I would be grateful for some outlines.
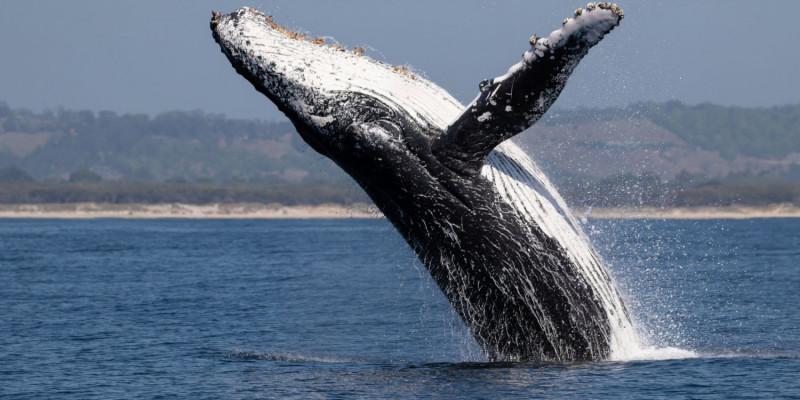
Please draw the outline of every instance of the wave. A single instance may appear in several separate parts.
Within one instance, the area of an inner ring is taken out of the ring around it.
[[[641,348],[627,353],[623,357],[615,356],[606,361],[592,362],[585,361],[579,362],[499,362],[477,361],[447,361],[435,362],[425,361],[395,360],[379,357],[352,356],[348,355],[292,352],[264,352],[240,350],[236,350],[229,352],[211,354],[211,358],[226,360],[301,363],[351,363],[368,364],[391,369],[497,369],[516,368],[535,369],[570,368],[595,364],[601,365],[607,362],[616,363],[622,363],[646,361],[658,361],[700,359],[710,360],[715,359],[747,358],[760,359],[799,359],[800,355],[795,353],[767,352],[696,351],[674,347],[657,347],[653,346]]]
[[[644,361],[667,360],[694,358],[698,358],[702,356],[693,351],[674,347],[645,347],[630,351],[629,351],[621,355],[612,355],[611,361]]]
[[[263,352],[239,350],[225,353],[219,353],[212,355],[212,358],[225,359],[231,359],[247,361],[272,361],[302,363],[348,363],[367,362],[382,361],[380,360],[371,360],[364,357],[355,357],[339,355],[325,354],[307,354],[295,352]]]

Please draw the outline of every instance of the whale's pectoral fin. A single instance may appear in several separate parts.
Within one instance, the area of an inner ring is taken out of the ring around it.
[[[483,166],[484,160],[497,145],[528,128],[544,114],[562,91],[571,73],[591,47],[596,44],[617,25],[624,15],[621,9],[614,4],[601,2],[588,4],[587,9],[576,9],[574,18],[566,18],[562,28],[553,32],[546,38],[538,38],[534,35],[530,40],[531,48],[523,54],[522,60],[510,68],[505,75],[481,83],[478,96],[432,145],[433,153],[440,162],[461,175],[470,176],[476,175]]]

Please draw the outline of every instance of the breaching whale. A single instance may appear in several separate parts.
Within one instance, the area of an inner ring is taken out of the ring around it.
[[[531,159],[508,139],[535,123],[554,102],[582,57],[622,20],[624,13],[616,5],[600,1],[578,10],[548,37],[531,37],[521,60],[503,75],[480,83],[478,97],[465,107],[443,89],[403,67],[388,65],[365,56],[362,49],[348,50],[279,26],[271,17],[251,8],[242,8],[230,14],[213,13],[211,24],[214,38],[235,69],[286,114],[308,145],[333,161],[352,176],[407,241],[491,361],[569,361],[606,359],[625,345],[634,331],[620,295],[592,246],[552,184]]]

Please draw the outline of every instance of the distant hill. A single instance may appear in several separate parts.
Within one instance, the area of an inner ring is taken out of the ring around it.
[[[72,111],[63,109],[36,114],[25,110],[12,110],[0,102],[0,167],[16,166],[39,180],[69,180],[71,173],[86,168],[108,180],[130,179],[163,181],[174,180],[231,182],[339,182],[349,179],[331,163],[308,148],[299,137],[290,123],[232,119],[196,111],[192,112],[175,111],[160,114],[152,118],[139,114],[118,115],[111,112]]]
[[[57,110],[40,113],[12,109],[0,101],[0,167],[16,166],[39,180],[68,180],[71,173],[86,167],[106,180],[135,179],[156,180],[286,182],[348,181],[334,165],[308,148],[299,137],[290,123],[231,119],[208,113],[175,111],[151,117],[139,114],[118,115],[111,112]],[[667,181],[686,174],[703,179],[719,179],[738,176],[774,175],[789,180],[800,180],[800,105],[764,109],[729,107],[706,104],[687,106],[678,102],[638,104],[627,108],[583,109],[550,112],[543,121],[515,139],[557,180],[561,177],[600,179],[616,175],[648,173]]]
[[[688,106],[677,102],[636,104],[626,108],[551,110],[541,122],[514,139],[541,165],[571,203],[587,204],[663,204],[736,203],[746,191],[750,202],[800,200],[800,105],[761,109],[717,106],[710,104]],[[171,111],[154,116],[66,110],[61,109],[39,113],[11,108],[0,101],[0,178],[6,182],[66,182],[115,181],[251,185],[336,185],[352,182],[338,167],[306,146],[290,123],[232,119],[196,111]],[[39,187],[28,185],[23,198],[34,198]],[[154,189],[136,186],[136,193]],[[232,193],[246,193],[241,189],[225,189]],[[749,185],[762,185],[754,189],[743,189]],[[763,186],[782,184],[781,188]],[[207,192],[198,191],[197,199]]]
[[[687,174],[702,180],[768,175],[788,180],[800,180],[800,105],[765,109],[728,107],[706,104],[687,106],[677,102],[659,104],[649,103],[636,105],[623,109],[589,109],[550,113],[546,120],[514,139],[555,178],[565,176],[591,178],[604,178],[615,175],[648,173],[668,181]]]

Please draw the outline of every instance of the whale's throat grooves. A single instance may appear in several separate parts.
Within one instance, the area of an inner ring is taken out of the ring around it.
[[[489,360],[528,361],[565,361],[605,359],[619,355],[637,342],[624,303],[601,261],[552,184],[531,159],[508,139],[533,125],[554,102],[582,57],[621,21],[624,13],[615,5],[603,2],[587,5],[546,38],[532,38],[523,58],[503,75],[482,83],[477,98],[465,107],[440,87],[400,67],[381,63],[363,55],[363,49],[348,50],[279,26],[271,18],[249,7],[228,14],[214,13],[211,24],[213,35],[237,72],[278,105],[313,149],[330,158],[354,178],[408,242],[483,349]]]

